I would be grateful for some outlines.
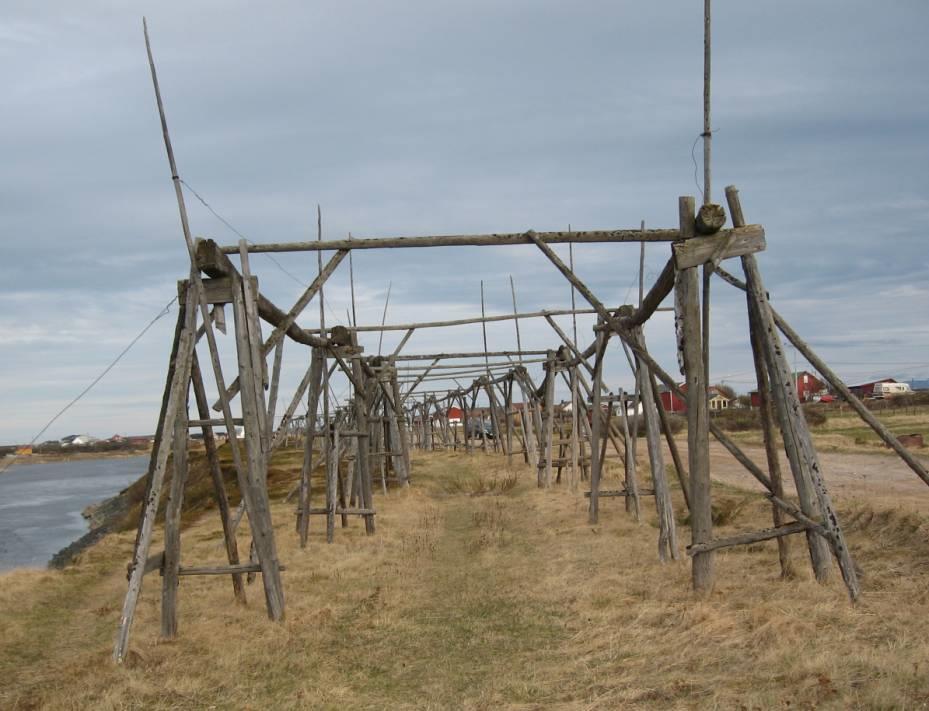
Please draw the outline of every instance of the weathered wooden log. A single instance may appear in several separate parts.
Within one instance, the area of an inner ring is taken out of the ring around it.
[[[831,545],[851,599],[855,601],[861,595],[857,574],[822,476],[818,457],[798,397],[791,369],[784,354],[768,302],[768,298],[754,256],[748,255],[742,259],[749,294],[760,324],[759,334],[763,347],[777,413],[803,513],[814,517],[817,504],[826,529],[831,535]],[[820,536],[809,533],[807,538],[816,577],[821,582],[828,577],[829,568],[828,549]],[[737,191],[732,187],[727,192],[727,199],[732,203],[739,204]]]
[[[716,233],[725,225],[726,219],[726,214],[724,209],[721,205],[709,203],[701,205],[697,213],[695,221],[695,229],[697,234],[704,235],[711,235]]]
[[[688,555],[693,556],[724,548],[761,542],[794,534],[807,532],[808,528],[805,523],[795,522],[753,532],[740,534],[725,538],[712,540],[701,544],[693,544],[687,548]]]
[[[226,255],[221,251],[213,240],[198,239],[196,245],[196,265],[204,273],[211,277],[229,277],[239,272]],[[273,326],[278,327],[287,320],[287,313],[279,308],[268,299],[259,293],[258,298],[259,316]],[[286,328],[286,335],[297,342],[310,346],[321,346],[326,345],[326,341],[317,337],[314,333],[306,331],[292,322]],[[237,248],[229,253],[237,253]]]
[[[501,246],[525,244],[532,244],[526,233],[510,233],[370,238],[354,238],[350,240],[340,240],[304,242],[269,243],[250,245],[249,249],[251,253],[376,249],[414,248],[460,246]],[[537,232],[540,239],[549,244],[574,243],[670,242],[681,238],[677,229],[620,229],[616,230],[554,232]],[[221,251],[227,254],[236,253],[238,248],[222,247]]]

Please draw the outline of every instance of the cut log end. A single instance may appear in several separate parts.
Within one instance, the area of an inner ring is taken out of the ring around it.
[[[697,214],[695,224],[697,234],[707,235],[716,233],[725,225],[727,217],[724,209],[721,205],[715,204],[706,204],[701,206]]]

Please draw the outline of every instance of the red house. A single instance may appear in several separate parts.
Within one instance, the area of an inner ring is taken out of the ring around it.
[[[448,408],[447,415],[448,419],[451,424],[456,424],[462,421],[463,414],[461,409],[453,406]]]
[[[826,385],[815,375],[807,371],[802,371],[793,373],[796,385],[798,398],[800,402],[811,402],[816,394],[826,390]],[[751,404],[752,408],[760,407],[760,397],[757,390],[750,392]]]
[[[686,413],[686,401],[663,385],[659,390],[659,395],[663,409],[667,412],[676,413]],[[682,384],[680,388],[686,395],[686,384]]]

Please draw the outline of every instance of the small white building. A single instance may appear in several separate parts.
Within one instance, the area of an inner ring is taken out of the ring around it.
[[[82,434],[78,435],[70,435],[63,438],[59,441],[60,447],[80,446],[94,443],[98,441],[98,439],[86,434]]]
[[[878,382],[874,384],[872,396],[877,398],[890,397],[898,395],[908,394],[912,393],[912,389],[908,383],[890,382]]]

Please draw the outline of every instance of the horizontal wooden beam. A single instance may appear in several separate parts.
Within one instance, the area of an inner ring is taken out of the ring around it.
[[[542,358],[536,358],[532,359],[524,359],[521,361],[503,361],[488,363],[479,362],[458,364],[444,364],[432,366],[419,366],[397,367],[398,376],[409,375],[413,373],[420,373],[426,370],[460,369],[467,368],[498,368],[515,367],[529,363],[540,363],[546,361]]]
[[[483,358],[485,355],[489,357],[509,357],[518,358],[522,356],[536,356],[545,355],[549,352],[545,350],[525,350],[521,351],[470,352],[460,353],[424,354],[410,354],[397,356],[393,359],[398,362],[403,361],[430,360],[464,359],[471,358]],[[519,362],[514,362],[514,366],[519,365]]]
[[[363,238],[347,240],[317,241],[253,244],[248,245],[248,253],[293,252],[335,250],[384,249],[462,246],[497,246],[533,244],[526,232],[517,233],[467,234],[453,235],[405,236],[374,238]],[[549,244],[570,243],[619,243],[670,242],[681,239],[679,229],[619,229],[615,230],[535,232],[541,240]],[[228,254],[238,253],[239,246],[221,246],[221,252]]]
[[[453,320],[422,322],[403,324],[373,325],[350,327],[350,330],[358,332],[369,332],[392,331],[445,327],[474,324],[544,317],[549,316],[578,315],[595,314],[596,309],[568,309],[546,310],[516,314],[507,314],[482,317],[472,317]],[[310,333],[319,333],[318,329],[309,329]]]
[[[179,568],[178,575],[220,575],[250,573],[262,573],[259,563],[245,563],[247,564],[210,566],[196,567],[183,567]],[[282,571],[287,570],[283,564],[277,567]]]
[[[807,531],[810,526],[801,522],[794,522],[785,525],[737,535],[688,546],[687,551],[690,556],[723,548],[750,544]]]

